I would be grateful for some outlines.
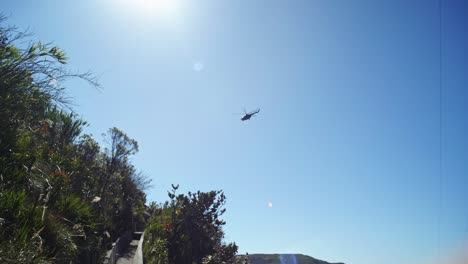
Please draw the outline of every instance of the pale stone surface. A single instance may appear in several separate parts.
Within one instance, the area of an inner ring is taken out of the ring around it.
[[[135,255],[136,249],[138,245],[139,240],[132,240],[129,247],[129,252],[124,256],[119,257],[116,263],[117,264],[131,264]]]

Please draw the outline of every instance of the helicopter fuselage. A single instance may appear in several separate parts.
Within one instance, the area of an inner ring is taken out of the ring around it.
[[[240,119],[243,121],[249,120],[252,116],[251,114],[247,114]]]
[[[258,113],[259,113],[260,109],[257,110],[253,112],[247,113],[240,119],[243,121],[245,121],[251,119],[251,117]]]

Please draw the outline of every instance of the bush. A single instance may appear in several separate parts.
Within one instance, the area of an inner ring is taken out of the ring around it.
[[[227,245],[223,243],[224,233],[221,227],[226,223],[219,218],[226,210],[222,208],[225,203],[225,197],[222,191],[218,191],[190,193],[186,195],[175,195],[178,186],[173,186],[172,192],[168,193],[170,201],[160,205],[153,203],[150,208],[152,214],[147,227],[145,235],[144,252],[144,259],[150,263],[231,263],[235,262],[235,255],[237,251],[237,246],[233,243]]]

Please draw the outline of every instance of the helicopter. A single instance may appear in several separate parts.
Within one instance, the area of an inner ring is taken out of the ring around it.
[[[247,113],[244,108],[244,115],[241,119],[241,121],[246,121],[251,119],[251,117],[252,117],[256,114],[260,112],[260,111],[259,107],[257,110]]]

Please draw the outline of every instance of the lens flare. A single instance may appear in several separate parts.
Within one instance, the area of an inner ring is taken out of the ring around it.
[[[282,254],[280,255],[279,256],[279,260],[281,264],[297,264],[297,260],[295,254]]]
[[[195,63],[194,62],[193,69],[194,71],[199,72],[204,70],[204,65],[203,61],[199,61]]]
[[[179,0],[118,0],[122,8],[129,11],[133,11],[136,15],[146,17],[152,17],[164,20],[172,20],[176,19],[179,15],[180,11],[180,5]]]

